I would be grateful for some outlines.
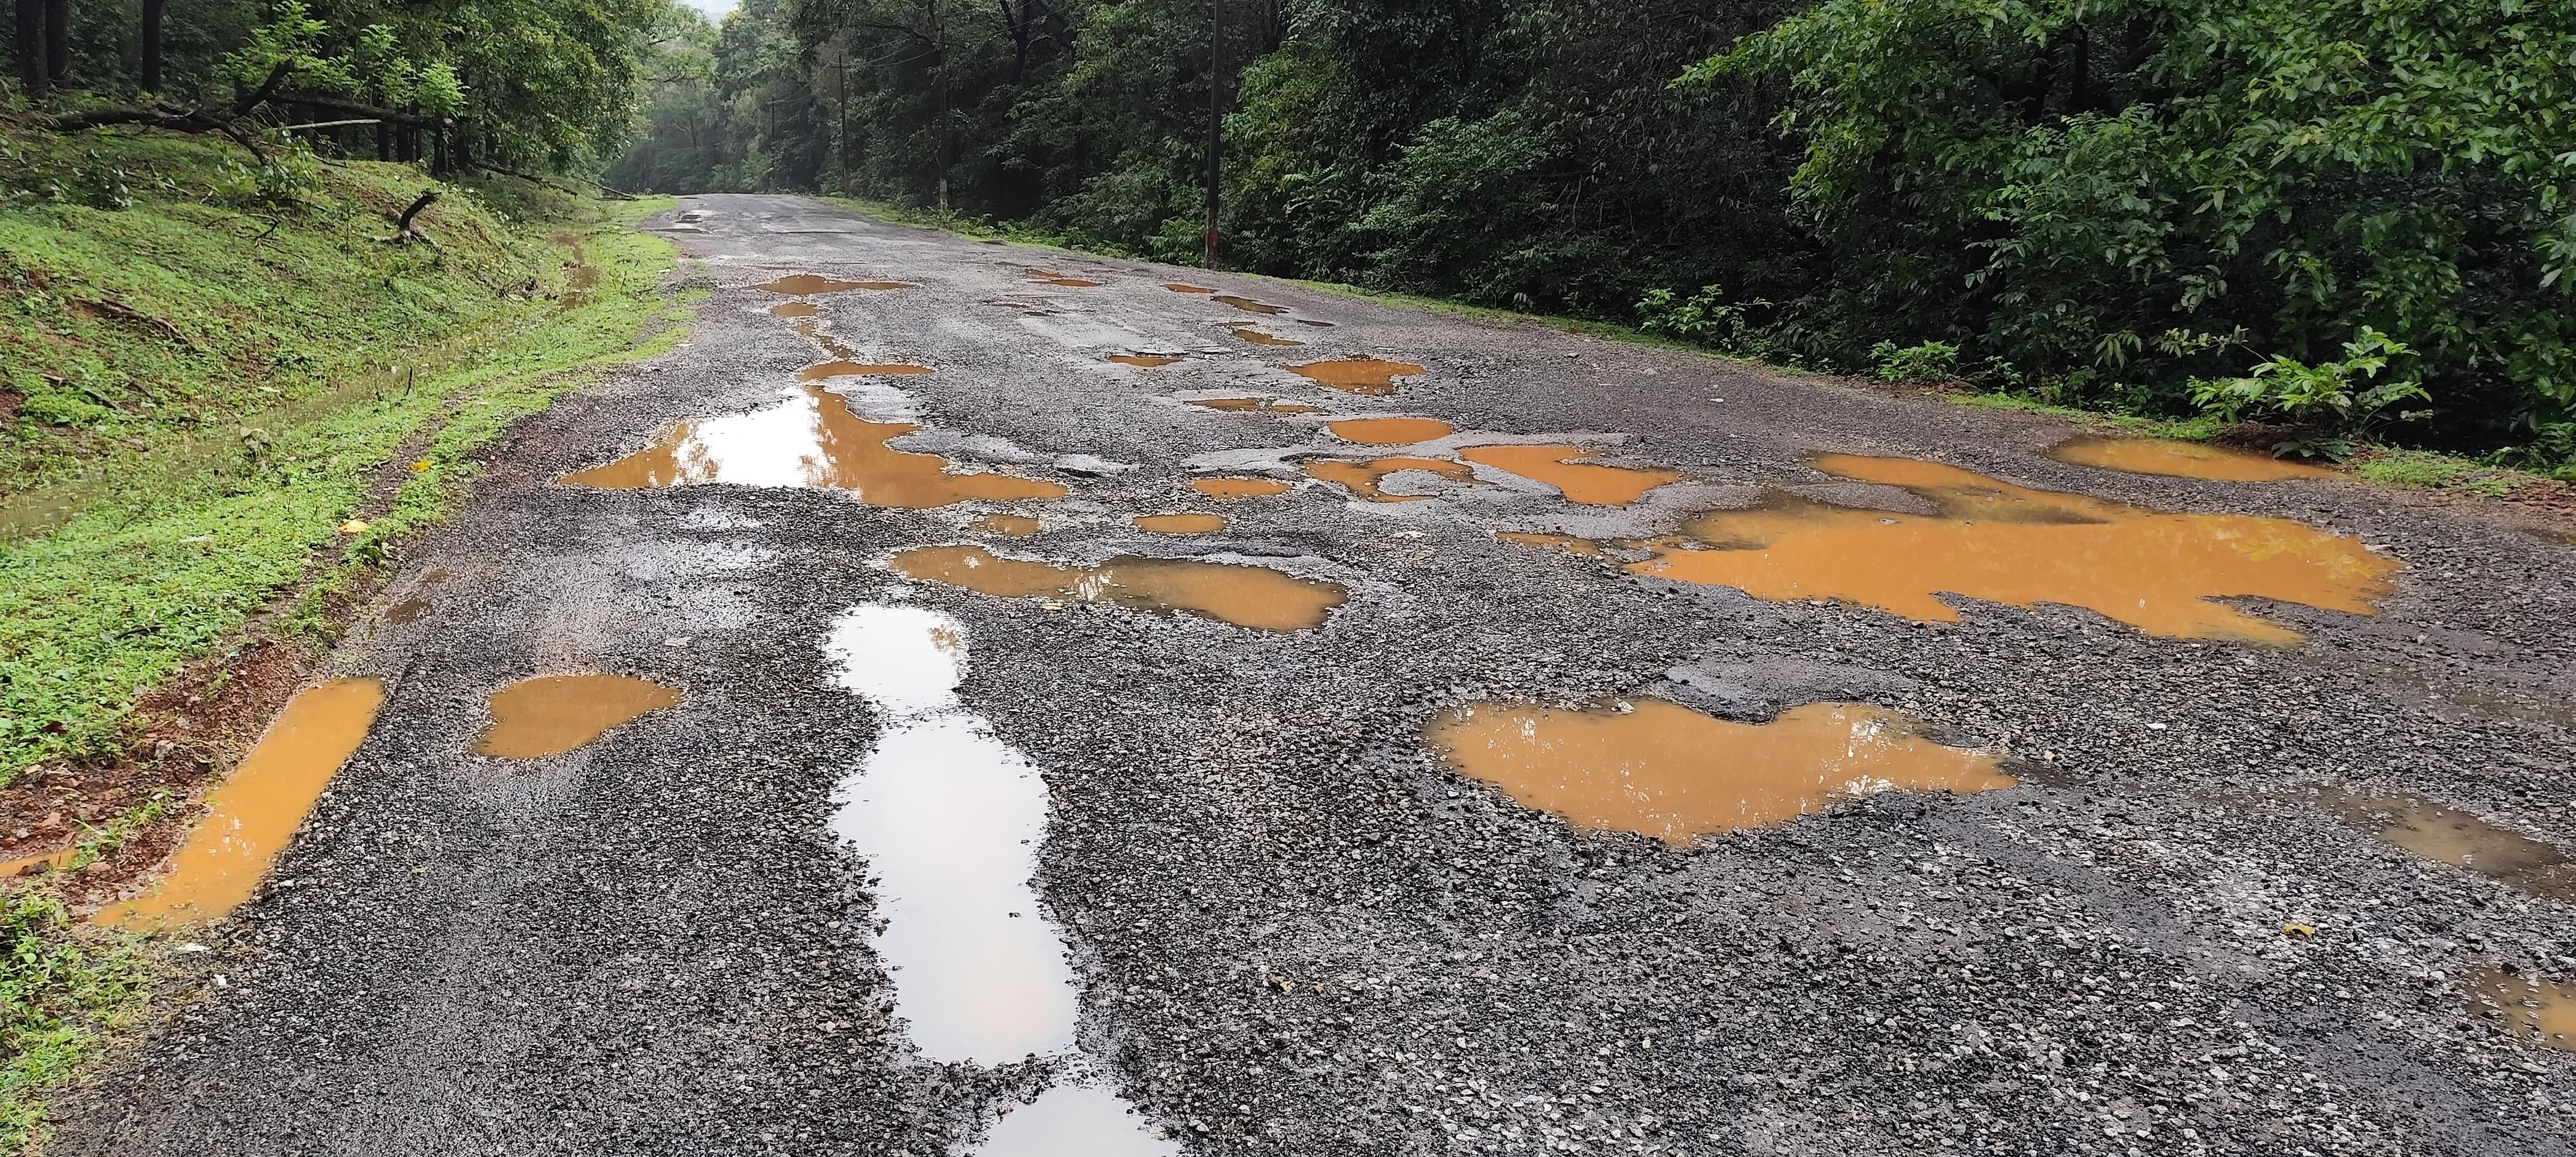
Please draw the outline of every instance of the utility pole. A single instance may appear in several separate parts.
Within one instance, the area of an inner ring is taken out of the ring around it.
[[[1209,0],[1209,73],[1210,95],[1207,123],[1206,157],[1205,221],[1203,266],[1213,268],[1217,262],[1221,164],[1221,121],[1224,83],[1223,72],[1223,32],[1221,24],[1221,0]]]
[[[838,109],[839,140],[835,150],[838,172],[840,196],[850,197],[849,158],[848,154],[850,127],[846,85],[849,60],[849,49],[845,39],[836,70],[836,101]]]

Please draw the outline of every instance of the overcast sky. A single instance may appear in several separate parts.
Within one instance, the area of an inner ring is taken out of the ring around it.
[[[683,2],[707,15],[710,19],[719,20],[736,6],[737,0],[683,0]]]

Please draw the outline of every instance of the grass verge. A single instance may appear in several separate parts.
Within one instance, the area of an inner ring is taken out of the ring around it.
[[[477,453],[511,425],[618,363],[651,356],[680,339],[691,305],[662,291],[676,251],[629,226],[668,200],[596,205],[529,188],[438,186],[439,204],[421,217],[431,245],[388,245],[389,217],[431,184],[409,166],[281,158],[286,173],[255,173],[214,145],[159,137],[86,139],[75,157],[60,142],[0,138],[0,382],[0,781],[0,857],[51,850],[44,874],[0,879],[0,1150],[33,1153],[44,1141],[47,1102],[123,1027],[144,1014],[168,944],[74,922],[67,913],[156,862],[192,816],[193,789],[249,741],[412,532],[452,511],[478,471]],[[175,755],[152,699],[185,694],[201,752]]]

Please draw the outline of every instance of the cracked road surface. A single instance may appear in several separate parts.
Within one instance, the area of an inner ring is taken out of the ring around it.
[[[334,663],[385,682],[382,712],[261,891],[183,960],[201,989],[66,1114],[60,1152],[158,1154],[2570,1153],[2576,1125],[2569,1003],[2576,700],[2576,550],[2336,478],[2212,482],[2057,461],[2065,422],[1777,376],[1694,354],[1374,303],[1269,281],[985,243],[887,225],[793,196],[704,196],[652,222],[688,254],[675,277],[710,291],[691,339],[522,425],[459,520],[417,549],[384,597],[428,606],[360,625]],[[678,694],[560,755],[479,755],[491,693],[538,675],[622,675]],[[1730,787],[1752,736],[1789,761],[1783,796]],[[1865,773],[1827,760],[1880,742]]]

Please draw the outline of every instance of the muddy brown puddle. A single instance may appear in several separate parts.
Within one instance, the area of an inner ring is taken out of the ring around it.
[[[1163,287],[1172,292],[1188,294],[1212,294],[1216,291],[1209,287],[1198,286],[1182,283],[1166,283]]]
[[[933,373],[929,367],[906,363],[864,363],[846,360],[833,360],[805,367],[798,375],[801,381],[815,381],[844,376],[906,376]]]
[[[841,280],[813,274],[796,274],[778,278],[754,287],[771,293],[795,296],[803,296],[859,290],[885,290],[915,288],[911,283],[880,280]]]
[[[2397,793],[2381,794],[2332,789],[2321,796],[2321,803],[2344,822],[2417,856],[2465,868],[2532,893],[2562,900],[2576,900],[2576,868],[2559,848],[2486,821],[2470,813],[2417,796]]]
[[[649,712],[678,703],[679,691],[646,680],[604,674],[568,674],[527,678],[491,693],[487,702],[493,720],[474,747],[475,754],[504,758],[533,760],[562,754],[591,743],[610,730]]]
[[[2576,984],[2490,966],[2470,979],[2470,1005],[2482,1012],[2503,1031],[2523,1041],[2561,1051],[2576,1050]]]
[[[1495,445],[1472,447],[1460,451],[1461,458],[1557,488],[1568,502],[1590,505],[1623,506],[1632,503],[1653,488],[1682,479],[1682,473],[1670,469],[1611,466],[1581,461],[1593,453],[1580,447],[1556,445]]]
[[[1042,527],[1040,520],[1033,517],[1000,513],[988,513],[977,518],[969,527],[973,530],[1013,537],[1026,537],[1037,533]]]
[[[1293,488],[1292,484],[1281,480],[1262,478],[1220,478],[1197,478],[1189,483],[1190,487],[1203,495],[1222,501],[1232,501],[1283,494]]]
[[[1396,387],[1393,378],[1422,374],[1425,368],[1409,363],[1377,359],[1334,359],[1289,367],[1289,371],[1330,388],[1364,396],[1380,396],[1392,393]]]
[[[1258,630],[1289,632],[1317,627],[1347,596],[1338,584],[1302,579],[1265,567],[1196,561],[1123,556],[1091,568],[998,556],[978,546],[930,546],[901,551],[892,560],[895,569],[906,576],[1010,598],[1052,597],[1102,603],[1129,609],[1185,613]]]
[[[818,386],[805,386],[775,406],[752,412],[678,424],[645,448],[616,461],[563,477],[566,484],[608,488],[638,488],[712,484],[841,489],[872,506],[920,509],[973,500],[1004,501],[1063,498],[1067,490],[1057,483],[1001,473],[951,473],[948,458],[893,449],[886,442],[919,429],[915,423],[870,423],[852,415],[844,398]]]
[[[1206,513],[1180,512],[1139,516],[1131,520],[1136,527],[1150,532],[1172,535],[1193,535],[1219,532],[1227,528],[1227,521],[1223,516]]]
[[[1813,464],[1838,477],[1900,487],[1934,504],[1933,516],[1850,508],[1784,494],[1751,509],[1710,511],[1685,522],[1682,535],[1656,541],[1657,556],[1627,565],[1633,574],[1735,588],[1771,601],[1830,598],[1924,621],[1955,621],[1960,615],[1935,595],[1945,593],[2028,608],[2045,602],[2085,608],[2156,635],[2293,645],[2299,633],[2212,600],[2228,597],[2262,598],[2361,615],[2373,614],[2400,563],[2374,555],[2359,542],[2288,519],[2235,515],[2168,513],[2080,495],[2029,489],[1942,464],[1904,459],[1821,454]]]
[[[1459,482],[1473,482],[1473,471],[1464,464],[1450,460],[1405,456],[1392,456],[1366,461],[1308,459],[1299,463],[1300,469],[1311,477],[1342,486],[1358,497],[1369,501],[1390,503],[1418,501],[1432,496],[1408,494],[1389,494],[1380,485],[1388,475],[1406,471],[1421,471]]]
[[[775,316],[789,318],[805,318],[817,316],[819,308],[816,304],[807,301],[795,300],[780,303],[771,307],[768,312]]]
[[[1581,829],[1630,831],[1684,846],[1699,837],[1747,828],[1774,827],[1842,800],[1885,790],[1972,792],[2012,786],[1996,755],[1950,748],[1921,737],[1912,718],[1868,704],[1812,703],[1791,709],[1769,724],[1724,721],[1668,701],[1641,697],[1627,702],[1630,709],[1562,709],[1496,702],[1452,709],[1427,724],[1426,735],[1458,771],[1501,788],[1523,805],[1557,814]]]
[[[1447,436],[1456,429],[1451,423],[1434,419],[1414,417],[1380,417],[1342,420],[1328,423],[1327,428],[1335,437],[1358,444],[1391,446],[1416,444]]]
[[[1559,549],[1582,556],[1600,556],[1604,544],[1574,535],[1558,532],[1533,532],[1503,531],[1496,534],[1498,540],[1525,546]]]
[[[1210,300],[1244,311],[1267,316],[1273,316],[1288,313],[1286,308],[1231,294],[1212,294]]]
[[[1305,343],[1291,339],[1275,336],[1247,326],[1232,326],[1227,329],[1231,336],[1249,343],[1263,346],[1282,347],[1301,346]]]
[[[1158,368],[1184,360],[1182,356],[1174,355],[1129,354],[1108,355],[1107,361],[1142,368]]]
[[[150,892],[104,909],[94,918],[101,923],[165,921],[199,925],[220,919],[254,892],[271,863],[293,837],[325,786],[363,741],[385,699],[382,682],[372,678],[338,679],[300,692],[291,699],[228,779],[208,793],[209,814],[192,830],[172,858],[169,872]]]
[[[2131,473],[2231,482],[2259,482],[2339,477],[2333,470],[2239,450],[2168,439],[2079,437],[2061,443],[2049,450],[2049,457],[2064,462]]]

